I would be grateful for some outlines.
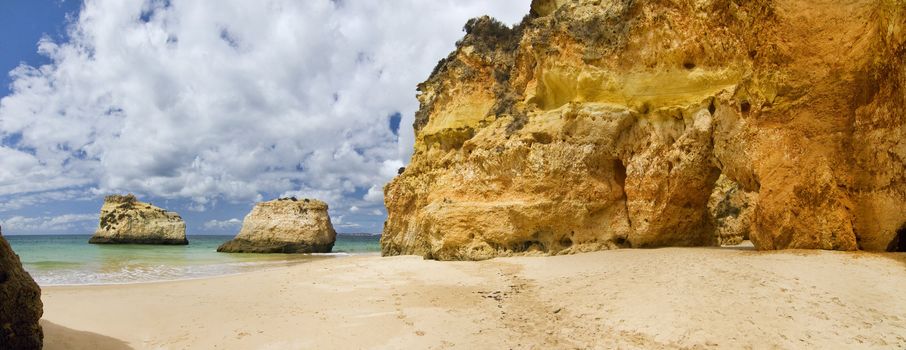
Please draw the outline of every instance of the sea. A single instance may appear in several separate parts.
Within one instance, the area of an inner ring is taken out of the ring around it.
[[[188,235],[189,244],[184,246],[142,245],[97,245],[87,243],[91,235],[14,235],[4,236],[18,255],[24,267],[40,286],[111,284],[139,283],[199,278],[240,273],[294,265],[327,258],[341,258],[345,256],[363,254],[376,254],[380,252],[379,235],[359,234],[338,234],[332,253],[320,254],[237,254],[216,252],[217,246],[235,237],[222,235]]]

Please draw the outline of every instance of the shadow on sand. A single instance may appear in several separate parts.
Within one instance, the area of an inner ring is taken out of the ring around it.
[[[44,350],[63,349],[83,349],[106,350],[129,350],[134,349],[127,343],[115,338],[85,331],[79,331],[61,326],[42,319],[40,322],[43,328],[44,334]]]

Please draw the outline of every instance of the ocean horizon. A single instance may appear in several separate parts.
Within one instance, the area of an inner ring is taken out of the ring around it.
[[[91,235],[75,234],[4,235],[21,261],[26,271],[42,286],[113,284],[123,284],[168,281],[227,275],[293,265],[319,259],[358,254],[371,254],[380,252],[380,234],[354,233],[338,235],[332,252],[323,254],[240,254],[215,252],[218,246],[234,237],[234,235],[210,235],[204,234],[188,235],[189,244],[182,246],[121,244],[117,245],[98,245],[87,243]]]

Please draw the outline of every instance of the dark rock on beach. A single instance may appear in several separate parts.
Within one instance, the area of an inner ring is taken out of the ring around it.
[[[43,307],[40,288],[28,273],[24,270],[18,257],[0,232],[0,349],[42,349],[43,333],[39,321],[43,313]]]

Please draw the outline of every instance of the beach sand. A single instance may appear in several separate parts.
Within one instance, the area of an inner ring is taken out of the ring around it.
[[[566,256],[502,258],[479,262],[441,262],[412,257],[357,256],[315,259],[292,267],[197,280],[125,285],[56,287],[44,287],[46,349],[294,349],[307,348],[330,349],[382,348],[386,349],[629,348],[906,348],[906,255],[808,251],[757,252],[744,248],[666,248],[646,250],[627,249]]]

